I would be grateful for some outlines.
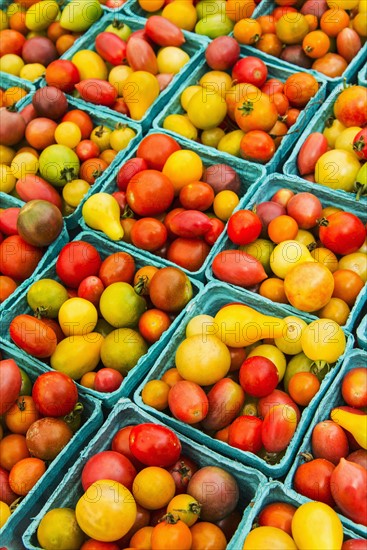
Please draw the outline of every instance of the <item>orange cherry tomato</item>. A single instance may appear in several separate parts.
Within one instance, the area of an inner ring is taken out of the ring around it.
[[[12,468],[9,475],[9,483],[12,490],[17,494],[21,496],[27,495],[46,471],[46,465],[43,460],[36,458],[24,458],[15,464]]]
[[[293,400],[299,405],[303,406],[307,406],[311,401],[318,391],[320,387],[320,383],[316,375],[312,373],[308,372],[298,372],[292,376],[289,382],[288,391]]]
[[[261,285],[259,289],[259,294],[264,297],[274,302],[287,304],[289,303],[284,290],[284,280],[277,278],[273,277],[265,280]]]
[[[350,20],[348,13],[344,10],[333,7],[323,13],[320,19],[320,26],[321,30],[325,32],[329,37],[336,37],[340,31],[349,26]]]
[[[270,15],[265,15],[259,16],[256,21],[260,24],[262,31],[263,34],[270,33],[275,33],[275,20],[273,15],[269,14]]]
[[[281,40],[273,33],[264,33],[261,37],[257,43],[256,46],[259,50],[275,57],[280,57],[283,47]]]
[[[165,382],[171,387],[175,384],[183,379],[180,375],[177,369],[177,368],[174,367],[169,369],[163,374],[162,379]]]
[[[11,432],[25,435],[31,424],[40,418],[40,414],[36,408],[35,404],[31,396],[20,396],[4,416],[6,425]]]
[[[24,435],[18,434],[9,434],[3,438],[0,442],[0,466],[5,469],[9,471],[16,463],[25,458],[30,457],[30,454],[26,443],[26,439]]]
[[[164,331],[168,329],[171,323],[171,320],[168,314],[158,309],[150,309],[143,313],[139,320],[139,331],[145,340],[150,344],[157,342],[160,338]]]
[[[333,273],[334,281],[334,286],[333,297],[339,298],[345,302],[349,307],[353,307],[354,304],[358,295],[364,286],[364,283],[362,279],[358,274],[353,271],[346,269],[338,269]]]
[[[292,520],[297,508],[290,504],[282,502],[275,502],[266,506],[262,510],[259,515],[258,522],[260,526],[268,526],[275,527],[281,529],[287,533],[292,537],[292,532],[291,528]]]
[[[162,411],[168,407],[168,395],[170,390],[170,386],[166,382],[162,380],[149,380],[145,385],[142,391],[142,399],[145,404],[152,407],[157,410]]]
[[[317,59],[325,55],[329,51],[330,45],[330,40],[327,34],[320,30],[314,30],[307,34],[303,40],[302,46],[304,51],[306,55],[313,59]]]
[[[296,221],[290,216],[286,215],[282,215],[275,218],[269,223],[268,228],[268,234],[270,238],[274,243],[278,244],[286,240],[293,240],[296,236],[298,232],[298,225]]]

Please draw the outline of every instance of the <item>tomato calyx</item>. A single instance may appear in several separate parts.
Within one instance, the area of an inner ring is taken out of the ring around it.
[[[327,118],[325,122],[325,128],[331,128],[335,120],[336,120],[335,117],[331,116]]]
[[[144,276],[140,276],[137,283],[136,284],[135,283],[134,290],[139,296],[144,294],[147,291],[149,279],[146,275],[142,275]]]
[[[320,382],[321,382],[331,369],[333,367],[327,361],[323,360],[316,360],[311,364],[310,371],[312,374],[316,375]]]
[[[60,179],[62,180],[64,179],[68,183],[77,178],[77,175],[73,167],[67,167],[60,171]]]
[[[302,452],[297,456],[300,456],[303,460],[305,462],[310,462],[314,460],[314,458],[312,454],[308,452]]]
[[[84,406],[81,402],[77,402],[74,407],[74,408],[71,412],[66,415],[62,417],[62,419],[71,429],[75,434],[81,423],[81,416],[83,412],[84,408]]]
[[[182,482],[185,478],[187,478],[191,470],[185,465],[184,461],[180,461],[180,466],[177,468],[172,469],[172,472],[177,472],[181,477]]]
[[[135,215],[132,209],[131,209],[129,205],[126,205],[123,212],[121,216],[121,219],[127,219],[134,218],[134,214]]]
[[[308,243],[307,247],[310,252],[311,252],[317,248],[317,243],[315,242],[313,242],[309,244]]]
[[[115,28],[119,30],[123,28],[126,25],[123,22],[117,19],[114,19],[112,25]]]
[[[98,137],[103,137],[103,135],[105,132],[106,131],[104,126],[102,124],[100,127],[96,129],[95,134]]]
[[[358,152],[362,151],[363,149],[366,145],[366,143],[363,135],[361,135],[358,140],[354,142],[352,147],[353,149],[354,150]]]
[[[356,193],[356,200],[359,201],[361,197],[367,195],[367,185],[357,181],[354,185],[354,190]]]
[[[266,452],[262,457],[265,462],[270,465],[274,465],[278,463],[284,455],[284,451],[280,453]]]
[[[100,169],[96,169],[96,170],[92,172],[92,177],[96,179],[101,176],[101,175],[103,172],[104,171]]]
[[[243,102],[242,106],[237,108],[238,110],[242,112],[242,116],[247,116],[251,114],[253,112],[254,108],[253,103],[249,101],[244,101],[246,102]]]
[[[173,525],[177,523],[180,519],[178,515],[176,517],[175,515],[171,513],[166,513],[159,521],[159,523],[163,522]],[[184,511],[183,509],[182,511]]]
[[[38,306],[34,311],[34,316],[38,319],[47,318],[47,313],[48,315],[49,308],[44,306]]]
[[[6,107],[6,110],[9,112],[13,112],[11,113],[18,112],[18,110],[15,104],[11,105],[10,105]]]
[[[326,227],[330,224],[329,223],[328,219],[323,217],[324,218],[317,219],[316,222],[319,227]]]
[[[20,400],[20,397],[17,401],[17,405],[18,409],[22,412],[24,411],[26,407],[26,403],[24,398],[23,396]]]
[[[120,122],[116,124],[115,129],[115,130],[119,130],[126,129],[127,127],[127,125],[123,123]]]

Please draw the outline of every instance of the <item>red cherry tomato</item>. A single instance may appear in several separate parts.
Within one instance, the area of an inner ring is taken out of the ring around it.
[[[365,240],[366,236],[366,230],[361,220],[355,215],[351,213],[341,211],[343,212],[337,212],[327,217],[325,225],[322,222],[319,231],[319,237],[324,247],[327,248],[336,254],[345,255],[353,253],[357,251],[361,247]]]
[[[228,443],[232,446],[241,449],[241,450],[251,452],[255,454],[261,450],[262,446],[261,434],[263,421],[255,416],[240,416],[229,426],[229,436]]]
[[[164,134],[157,133],[145,137],[140,143],[137,150],[137,157],[144,159],[147,162],[150,169],[161,170],[163,169],[165,163],[171,154],[181,149],[181,147],[174,138]]]
[[[145,170],[137,173],[129,181],[126,192],[127,201],[131,209],[140,216],[154,216],[162,213],[169,208],[174,198],[174,187],[169,178],[162,173],[156,170]]]
[[[146,217],[139,220],[132,226],[131,235],[132,243],[137,247],[152,252],[161,248],[165,243],[167,239],[167,230],[163,223],[155,218]]]
[[[94,390],[101,392],[113,392],[117,390],[120,386],[123,381],[123,377],[120,372],[114,369],[110,368],[101,368],[97,373],[94,382]]]
[[[109,479],[121,483],[131,490],[133,481],[137,473],[135,468],[128,458],[115,451],[103,451],[96,454],[89,459],[84,466],[82,471],[81,480],[84,491],[85,491],[96,481],[104,479]]]
[[[272,361],[264,357],[254,356],[253,357],[247,358],[242,365],[239,372],[239,381],[246,395],[248,394],[257,397],[264,397],[270,394],[276,387],[279,381],[278,370]]]
[[[114,66],[121,65],[125,62],[126,54],[126,42],[114,33],[108,32],[102,32],[97,35],[95,42],[95,47],[98,54],[106,61]]]
[[[178,438],[174,432],[165,426],[151,423],[144,423],[132,428],[129,439],[130,449],[135,458],[148,466],[168,467],[173,465],[179,459],[181,452],[181,444]]]
[[[117,186],[120,191],[126,191],[128,184],[133,177],[140,172],[148,169],[148,163],[143,159],[135,158],[130,159],[121,166],[117,175]]]
[[[0,361],[0,415],[3,415],[13,404],[19,395],[22,383],[22,377],[18,366],[13,359],[5,359]]]
[[[239,83],[244,82],[255,86],[260,88],[264,85],[268,75],[268,70],[264,62],[260,59],[252,56],[248,56],[241,59],[235,64],[232,70],[232,79]]]
[[[258,238],[262,229],[262,225],[258,216],[253,212],[249,210],[239,210],[231,216],[228,222],[227,230],[228,236],[234,244],[241,245],[249,244]]]
[[[77,289],[82,280],[89,276],[93,275],[97,276],[102,263],[99,253],[95,247],[89,243],[84,241],[73,241],[63,247],[56,262],[56,272],[58,276],[65,285],[72,288]]]
[[[78,399],[78,391],[75,382],[68,376],[61,372],[49,372],[39,375],[35,382],[32,389],[32,397],[38,411],[44,416],[58,417],[68,415],[74,408]]]

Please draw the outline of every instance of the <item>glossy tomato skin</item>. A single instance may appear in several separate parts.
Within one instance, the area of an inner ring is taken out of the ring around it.
[[[348,405],[352,407],[356,407],[361,408],[367,406],[367,369],[363,367],[358,367],[360,368],[355,368],[349,371],[345,376],[342,383],[342,392],[343,398]]]
[[[205,242],[211,246],[215,245],[214,244],[222,233],[225,227],[225,224],[220,219],[216,218],[211,218],[210,221],[212,227],[209,231],[205,233],[204,238]]]
[[[170,228],[174,235],[183,238],[193,238],[205,236],[205,234],[213,228],[209,217],[204,213],[197,210],[184,210],[173,217],[170,226]]]
[[[358,464],[346,460],[342,458],[337,467],[333,470],[331,478],[331,492],[336,504],[343,514],[355,522],[367,526],[367,470]]]
[[[231,249],[229,250],[225,250],[216,255],[213,261],[212,267],[215,277],[221,280],[244,288],[253,286],[263,281],[268,277],[262,265],[257,259],[241,250]]]
[[[155,43],[161,46],[174,46],[179,47],[185,42],[185,38],[181,29],[176,25],[164,17],[153,15],[147,21],[145,28],[146,35]]]
[[[40,375],[36,380],[32,389],[32,397],[39,412],[44,416],[50,416],[55,417],[64,416],[70,413],[74,408],[78,399],[78,391],[75,382],[68,376],[61,372],[48,372]]]
[[[231,216],[228,222],[227,231],[229,238],[234,244],[241,245],[249,244],[258,238],[262,230],[262,225],[260,219],[255,213],[249,210],[239,210]]]
[[[134,157],[125,162],[121,167],[117,175],[117,185],[120,191],[126,191],[129,182],[134,176],[140,172],[148,169],[148,164],[146,160],[139,158]]]
[[[353,214],[348,212],[337,212],[327,217],[327,225],[321,225],[319,232],[319,237],[324,247],[327,248],[336,254],[345,255],[356,252],[362,245],[366,237],[366,230],[361,220]]]
[[[170,207],[174,198],[174,189],[173,185],[167,176],[156,170],[145,170],[137,173],[129,181],[126,192],[127,201],[131,209],[140,216],[154,216],[162,213]]]
[[[13,235],[18,235],[17,225],[17,221],[20,210],[20,208],[13,208],[8,208],[4,210],[0,213],[0,229],[1,233],[8,236]]]
[[[82,280],[89,276],[98,274],[102,261],[96,248],[92,245],[83,241],[75,241],[64,246],[60,253],[56,263],[56,271],[58,276],[65,285],[71,288],[77,289]]]
[[[131,239],[133,244],[138,248],[152,252],[157,251],[166,243],[167,237],[167,230],[163,223],[157,219],[152,217],[145,217],[136,221],[131,230]]]
[[[312,447],[312,453],[315,458],[323,458],[330,461],[336,466],[339,462],[340,458],[348,456],[349,450],[348,439],[343,429],[337,424],[330,420],[326,420],[317,424],[313,430],[311,443]]]
[[[13,405],[19,394],[22,383],[22,377],[18,366],[13,359],[5,359],[0,361],[0,415],[2,415]]]
[[[39,358],[43,358],[50,357],[56,349],[57,341],[56,335],[52,328],[48,326],[40,320],[27,314],[22,314],[15,317],[11,322],[9,328],[9,334],[14,343],[23,350],[33,356]]]
[[[261,419],[253,416],[240,416],[229,426],[229,438],[228,442],[231,446],[256,454],[261,450],[262,446],[261,432],[263,423]]]
[[[9,472],[4,468],[0,467],[0,501],[4,502],[10,506],[18,497],[19,495],[13,492],[10,486],[9,481]]]
[[[98,79],[93,79],[89,78],[81,81],[75,85],[83,100],[95,104],[99,104],[105,106],[112,107],[115,102],[117,98],[117,91],[109,82]]]
[[[123,377],[120,372],[114,369],[110,368],[101,368],[97,373],[94,382],[94,387],[96,391],[103,392],[114,392],[119,388],[123,381]]]
[[[174,138],[164,134],[153,134],[146,137],[141,141],[137,151],[137,157],[144,159],[147,163],[150,169],[158,170],[162,170],[166,161],[171,154],[181,149],[181,147]]]
[[[331,484],[330,486],[332,472],[334,471],[335,465],[329,461],[321,458],[316,459],[300,465],[297,470],[294,477],[294,489],[299,493],[313,500],[319,501],[333,507],[335,504],[331,491]]]
[[[190,271],[196,271],[201,268],[210,251],[210,246],[205,242],[199,239],[177,238],[170,245],[167,252],[167,259]]]
[[[322,205],[319,199],[311,193],[305,192],[301,192],[292,197],[287,204],[287,214],[295,219],[300,229],[309,229],[313,227],[317,224],[317,220],[322,217]]]
[[[96,481],[103,479],[110,479],[121,483],[131,490],[133,482],[137,472],[135,468],[128,458],[117,452],[108,450],[100,452],[91,457],[86,463],[83,469],[81,479],[84,491],[88,489],[90,485]]]
[[[146,465],[151,466],[167,467],[172,465],[179,459],[181,452],[181,444],[178,438],[174,432],[165,426],[148,423],[143,423],[133,428],[130,433],[129,440],[130,449],[135,458]]]
[[[258,522],[260,526],[270,526],[275,527],[284,531],[291,536],[292,535],[291,526],[293,516],[296,510],[296,507],[287,503],[281,502],[275,502],[268,505],[260,511]]]
[[[113,438],[111,445],[111,450],[115,451],[127,457],[137,470],[141,470],[144,466],[141,462],[137,460],[130,450],[129,439],[131,431],[134,426],[125,426],[125,427],[117,431]]]
[[[116,282],[124,282],[132,284],[135,271],[135,260],[131,254],[121,251],[120,251],[108,256],[102,263],[99,270],[99,277],[104,285],[106,287]]]
[[[251,84],[260,88],[264,85],[267,79],[268,71],[266,66],[264,62],[256,57],[249,56],[239,60],[234,66],[232,70],[232,79],[240,83],[245,82]]]
[[[297,164],[300,175],[305,175],[314,172],[315,167],[318,159],[326,152],[328,148],[328,144],[326,138],[321,132],[315,132],[309,135],[303,144],[299,152],[297,159]]]
[[[366,125],[367,121],[367,90],[362,86],[351,86],[342,92],[338,97],[334,105],[334,114],[339,121],[347,127],[357,126],[362,127]]]
[[[367,550],[367,540],[365,539],[351,539],[343,543],[342,550]]]
[[[197,384],[186,380],[183,380],[176,383],[169,392],[168,397],[168,405],[174,417],[188,424],[194,424],[203,420],[207,415],[209,408],[208,399],[203,389]]]
[[[257,397],[265,397],[271,393],[276,387],[278,383],[278,372],[276,367],[273,362],[265,357],[261,357],[253,356],[245,360],[240,369],[239,378],[240,383],[246,395],[248,394]]]
[[[231,379],[227,377],[220,380],[212,387],[207,396],[209,404],[209,412],[201,424],[202,427],[207,430],[219,430],[224,428],[233,422],[243,405],[245,400],[245,394],[240,385],[235,382]]]
[[[353,149],[357,155],[360,159],[367,160],[367,128],[364,128],[358,132],[353,141]]]
[[[64,92],[69,93],[73,91],[75,85],[80,81],[80,77],[78,68],[70,61],[66,60],[59,59],[50,63],[47,67],[45,77],[48,86],[54,86],[60,89]]]
[[[290,442],[295,432],[297,425],[297,416],[293,407],[286,404],[284,405],[276,405],[272,408],[269,411],[264,418],[262,429],[262,443],[267,452],[274,453],[279,453],[286,449]]]
[[[293,407],[296,412],[297,416],[297,420],[299,421],[301,415],[298,407],[287,393],[279,389],[275,389],[271,394],[259,400],[258,405],[260,416],[264,418],[265,416],[270,410],[274,406],[280,404],[288,404]]]
[[[43,255],[43,249],[30,245],[18,235],[13,235],[4,239],[0,245],[0,270],[2,274],[8,276],[17,281],[23,281],[30,277],[37,266]]]
[[[97,53],[106,61],[111,64],[115,66],[120,65],[125,61],[126,51],[126,42],[114,33],[107,32],[103,32],[98,34],[95,41],[95,45]]]

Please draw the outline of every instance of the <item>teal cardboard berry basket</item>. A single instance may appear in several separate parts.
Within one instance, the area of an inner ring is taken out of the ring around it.
[[[185,312],[190,306],[190,301],[184,310],[178,314],[168,329],[163,334],[159,341],[154,344],[149,348],[148,353],[141,357],[135,366],[124,379],[119,389],[109,393],[102,393],[77,384],[79,390],[100,400],[106,408],[111,408],[120,398],[129,396],[152,366],[154,361],[170,340],[174,331],[180,324]],[[56,265],[57,255],[54,255],[41,273],[30,281],[26,289],[18,295],[17,299],[12,305],[11,309],[3,310],[0,319],[4,342],[12,343],[9,333],[9,326],[13,318],[17,315],[24,313],[32,315],[33,313],[27,302],[27,291],[30,284],[36,280],[47,278],[60,281],[56,273]],[[87,232],[81,232],[74,241],[84,241],[94,246],[98,251],[102,259],[114,253],[124,249],[113,244],[106,242],[97,235]],[[153,262],[147,261],[145,257],[136,252],[132,254],[137,269],[147,265],[153,265],[158,268],[164,267],[162,263],[157,260]],[[35,365],[44,372],[53,370],[48,363],[30,356],[23,351],[17,348],[20,355],[25,356],[30,363]],[[193,290],[193,299],[194,301],[202,288],[202,283],[190,278]]]
[[[366,87],[367,87],[367,69],[366,65],[364,65],[358,74],[358,84],[363,86]]]
[[[142,133],[140,125],[134,122],[129,120],[126,125],[135,131],[135,137],[129,143],[126,148],[118,152],[118,153],[111,163],[102,174],[90,188],[79,204],[72,213],[64,217],[65,224],[69,230],[77,228],[79,220],[81,217],[82,206],[87,199],[92,195],[100,191],[103,183],[110,173],[119,167],[122,162],[129,154],[132,149],[140,141]],[[101,112],[97,107],[75,98],[71,96],[67,96],[68,104],[68,110],[80,109],[90,116],[95,126],[103,126],[113,129],[122,121],[116,112],[110,111],[109,113]],[[33,94],[29,94],[22,102],[20,106],[23,108],[32,103]]]
[[[272,196],[280,189],[287,188],[291,190],[295,193],[304,192],[308,192],[313,194],[318,197],[324,207],[329,206],[336,206],[359,217],[363,223],[367,223],[367,212],[365,208],[351,197],[344,197],[337,202],[331,190],[324,187],[311,184],[293,176],[287,176],[280,174],[274,174],[268,176],[258,190],[251,196],[244,206],[244,208],[251,210],[258,204],[271,200]],[[364,285],[357,298],[343,327],[344,330],[351,332],[355,327],[359,317],[367,302],[367,285]],[[212,260],[220,251],[231,249],[236,249],[240,248],[232,243],[225,232],[218,240],[213,251]],[[282,304],[284,308],[288,310],[290,315],[298,315],[303,313],[289,304]],[[217,280],[213,272],[211,262],[206,272],[206,276],[208,280]],[[272,303],[268,298],[260,297],[268,304]],[[252,294],[249,290],[243,289],[244,294]],[[317,317],[311,313],[308,314],[316,319]]]
[[[268,505],[279,502],[289,504],[298,508],[308,500],[306,499],[285,486],[281,483],[277,481],[270,481],[264,486],[259,499],[255,501],[250,513],[241,522],[234,537],[232,539],[227,547],[227,550],[238,550],[242,549],[245,540],[247,536],[257,523],[257,519],[261,511]],[[359,538],[358,534],[352,531],[342,517],[340,517],[343,525],[344,542],[351,539]]]
[[[317,79],[322,78],[327,82],[327,87],[329,93],[337,86],[343,83],[343,82],[352,83],[356,82],[358,73],[359,70],[365,61],[367,53],[367,43],[365,43],[357,54],[347,67],[341,76],[332,78],[323,74],[313,69],[307,69],[306,72],[313,74]],[[253,46],[243,46],[241,48],[241,52],[245,55],[258,57],[266,63],[271,60],[281,67],[289,68],[294,73],[304,71],[306,70],[295,64],[280,59],[261,51]],[[263,0],[259,5],[256,11],[256,17],[271,14],[277,6],[276,3]]]
[[[206,287],[181,320],[180,325],[171,338],[169,343],[155,362],[153,367],[134,393],[134,402],[141,408],[160,419],[161,421],[194,440],[203,443],[209,448],[223,455],[255,468],[271,478],[280,478],[286,475],[290,469],[303,437],[325,392],[335,377],[343,360],[342,355],[336,364],[325,377],[321,384],[320,389],[310,403],[303,411],[294,435],[282,458],[275,464],[269,464],[257,455],[237,449],[219,440],[213,438],[201,431],[176,419],[167,412],[160,412],[145,404],[141,394],[144,387],[147,382],[154,379],[160,379],[167,370],[175,366],[175,354],[179,345],[185,338],[186,327],[189,321],[197,315],[206,314],[213,316],[224,306],[233,302],[245,304],[259,312],[275,317],[284,318],[290,314],[279,304],[264,304],[256,294],[245,294],[240,290],[219,282],[211,282]],[[346,355],[353,346],[354,337],[345,332],[347,338]],[[307,315],[298,316],[306,321],[310,321]]]
[[[79,457],[80,453],[103,423],[103,415],[100,401],[79,391],[79,402],[83,404],[82,424],[69,442],[53,461],[49,464],[44,474],[29,493],[19,502],[8,520],[0,530],[0,538],[2,546],[6,546],[7,550],[22,550],[23,546],[21,542],[22,535],[34,516],[38,513],[53,492],[61,484],[65,473],[75,462]],[[37,377],[45,371],[28,360],[26,356],[20,354],[15,346],[1,344],[0,348],[3,359],[14,359],[18,366],[23,369],[34,383]]]
[[[357,329],[357,337],[358,345],[363,349],[367,351],[367,315],[365,315],[362,319],[360,324]]]
[[[179,73],[175,75],[171,82],[160,94],[141,119],[135,122],[140,124],[144,132],[148,131],[153,120],[167,103],[169,101],[172,94],[177,88],[192,72],[194,67],[203,56],[204,48],[203,43],[194,36],[184,33],[186,41],[181,47],[190,57],[190,61],[183,67]],[[122,13],[117,14],[105,14],[99,21],[93,25],[85,35],[82,42],[74,46],[64,54],[64,59],[72,60],[73,55],[81,50],[87,49],[95,51],[95,39],[109,25],[116,21],[121,21],[130,27],[132,31],[143,30],[146,21],[138,18],[132,18],[127,16]],[[97,106],[103,112],[121,117],[121,121],[133,121],[130,117],[124,116],[105,106]],[[96,108],[92,104],[91,108]]]
[[[367,352],[356,349],[346,355],[339,371],[332,384],[324,395],[315,414],[299,449],[300,453],[312,453],[312,445],[311,443],[313,430],[318,423],[326,420],[330,420],[330,412],[339,406],[346,405],[343,399],[341,390],[343,378],[353,369],[359,367],[367,368]],[[285,481],[286,488],[294,489],[294,476],[299,466],[304,462],[301,455],[297,454]],[[343,515],[343,523],[349,528],[353,530],[362,537],[367,538],[367,525],[358,524]],[[311,501],[307,497],[306,501]]]
[[[0,71],[0,86],[4,91],[11,87],[19,87],[25,90],[28,94],[36,90],[36,86],[31,82],[20,78],[11,74]],[[27,96],[18,101],[14,106],[18,109],[22,102]]]
[[[69,240],[69,236],[64,222],[61,232],[55,241],[48,246],[43,256],[34,271],[31,277],[20,283],[14,292],[5,300],[0,305],[0,317],[2,312],[11,307],[21,293],[25,291],[31,283],[50,263],[58,254],[62,248]],[[1,208],[5,209],[10,208],[21,208],[25,203],[10,195],[4,193],[0,193],[0,198]],[[13,244],[5,248],[3,244],[3,252],[4,256],[14,254]],[[0,326],[0,336],[2,333],[3,327]]]
[[[284,164],[283,171],[286,175],[296,176],[300,177],[306,182],[299,173],[297,162],[298,155],[302,146],[311,133],[318,132],[322,133],[325,128],[326,121],[334,116],[334,105],[340,93],[344,90],[344,86],[339,86],[329,95],[320,109],[314,116],[305,129],[296,144],[287,162]],[[357,199],[355,192],[351,192],[345,191],[339,188],[342,184],[342,179],[337,177],[339,171],[330,165],[330,182],[333,186],[327,187],[333,195],[336,203],[345,198]],[[367,202],[367,195],[362,195],[359,199],[365,209]],[[320,184],[315,184],[317,187],[326,188]]]
[[[28,550],[40,550],[37,535],[37,529],[41,520],[48,511],[55,508],[64,507],[75,508],[79,499],[84,493],[81,482],[81,474],[84,466],[88,459],[99,452],[109,449],[114,435],[120,429],[129,425],[136,425],[142,423],[150,423],[161,424],[163,423],[140,409],[128,400],[124,399],[117,403],[105,423],[87,447],[81,454],[79,459],[69,471],[63,482],[52,495],[24,534],[23,543]],[[244,511],[244,519],[248,516],[253,505],[261,495],[266,479],[260,472],[229,460],[208,449],[203,445],[196,443],[178,433],[182,447],[182,453],[197,463],[200,468],[207,466],[219,467],[231,473],[235,478],[239,486],[240,495],[239,504],[241,511]]]
[[[236,208],[238,209],[247,196],[252,194],[258,187],[265,176],[265,171],[261,166],[240,161],[232,156],[230,164],[227,158],[220,154],[216,154],[211,150],[193,142],[187,142],[179,136],[173,136],[183,149],[188,149],[193,151],[200,156],[205,167],[222,163],[229,164],[239,174],[241,181],[240,195],[241,199],[239,204]],[[115,166],[114,170],[106,178],[100,191],[110,194],[118,190],[116,186],[116,178],[119,167]],[[189,276],[204,282],[206,268],[210,263],[210,259],[212,254],[211,251],[200,269],[192,272],[184,268],[180,268]],[[126,250],[133,254],[137,251],[148,259],[153,262],[157,260],[157,256],[153,253],[139,249],[130,243],[121,242],[121,246]],[[178,266],[174,263],[164,258],[158,258],[165,266]],[[82,217],[79,222],[82,230],[91,230]],[[157,134],[166,134],[165,130],[151,130],[148,135]],[[97,233],[110,242],[109,238],[102,232]],[[135,148],[128,157],[134,157],[136,153]],[[115,244],[120,246],[120,242]]]
[[[320,108],[325,98],[326,92],[326,82],[320,77],[318,78],[319,90],[315,95],[301,112],[295,124],[291,127],[283,138],[280,145],[271,160],[263,165],[267,173],[272,173],[281,168],[285,158],[300,136],[302,132],[313,116]],[[164,127],[164,122],[167,116],[174,114],[184,114],[180,99],[182,92],[188,87],[192,85],[197,85],[202,76],[211,70],[204,60],[179,88],[173,95],[171,100],[160,112],[153,122],[153,127],[157,129]],[[276,78],[284,81],[294,73],[292,69],[279,66],[273,60],[266,60],[269,78]],[[207,146],[201,145],[202,148],[224,156],[229,165],[236,158],[232,155]],[[181,135],[171,130],[165,130],[175,137]],[[181,136],[186,143],[193,143],[193,141]],[[245,160],[238,158],[236,160],[241,163],[245,163]],[[208,95],[214,91],[209,90]],[[250,164],[261,164],[254,162]]]

